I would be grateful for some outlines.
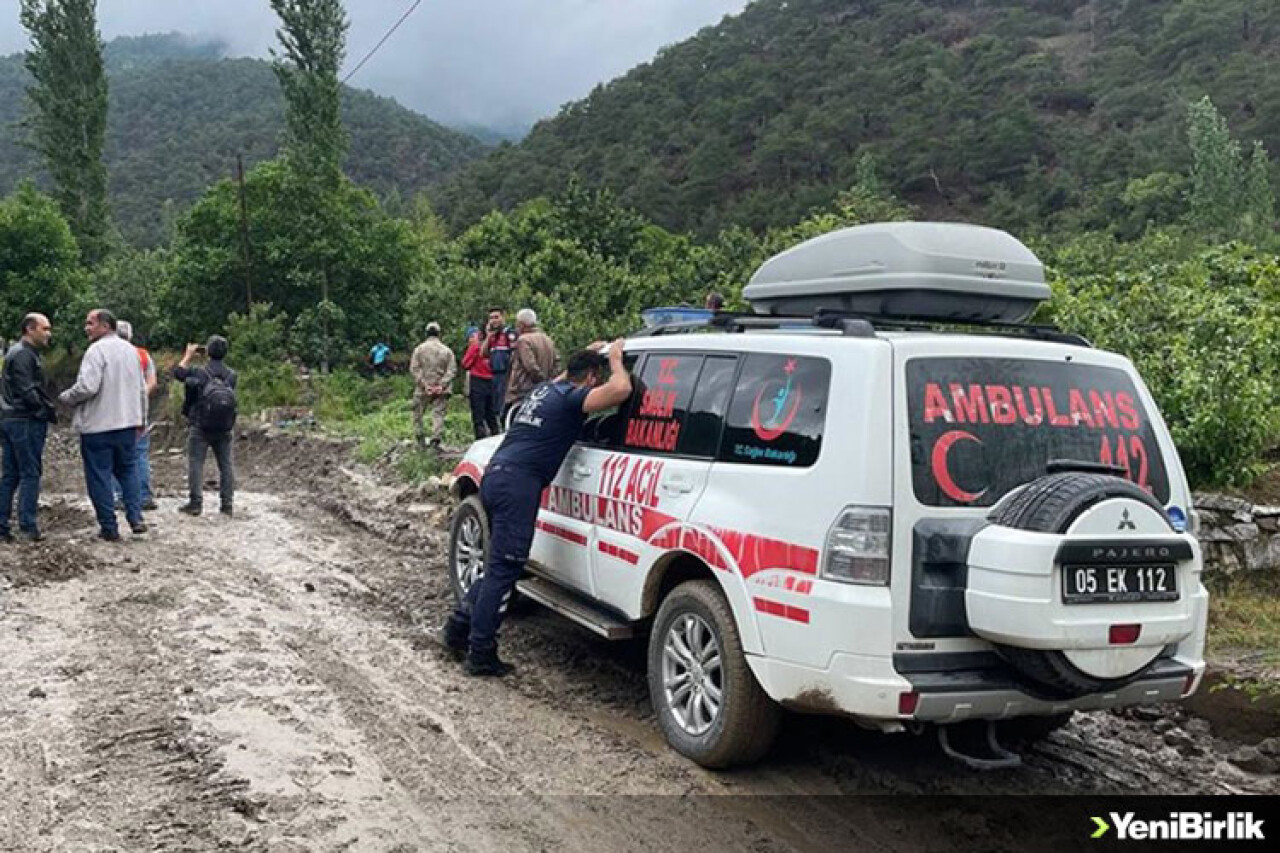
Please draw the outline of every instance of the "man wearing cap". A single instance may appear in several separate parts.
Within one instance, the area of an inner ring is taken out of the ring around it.
[[[431,405],[433,425],[430,445],[439,448],[443,435],[445,415],[452,382],[456,376],[457,366],[455,354],[440,339],[440,325],[433,321],[426,327],[426,340],[414,350],[410,363],[410,370],[415,382],[413,405],[413,417],[416,440],[421,448],[426,445],[423,423],[424,408]]]

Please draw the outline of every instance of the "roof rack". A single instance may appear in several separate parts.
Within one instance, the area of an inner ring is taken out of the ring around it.
[[[754,329],[776,329],[790,327],[808,327],[837,330],[848,337],[872,337],[878,331],[928,331],[941,333],[978,330],[1001,336],[1021,337],[1092,348],[1091,343],[1082,336],[1065,332],[1052,325],[1014,323],[983,319],[939,319],[875,316],[829,309],[820,309],[812,315],[763,314],[747,312],[716,312],[710,320],[677,323],[647,327],[635,333],[630,337],[644,337],[691,333],[699,331],[720,331],[728,333],[739,333]]]

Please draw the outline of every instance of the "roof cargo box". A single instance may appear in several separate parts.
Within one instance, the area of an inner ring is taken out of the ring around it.
[[[1004,231],[974,225],[949,223],[894,222],[846,228],[813,238],[769,259],[756,272],[742,294],[759,314],[809,315],[823,310],[897,318],[1014,323],[1023,322],[1050,293],[1041,262],[1025,245]]]

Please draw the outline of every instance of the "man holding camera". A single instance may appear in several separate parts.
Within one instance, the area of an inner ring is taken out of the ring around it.
[[[236,420],[237,406],[235,391],[238,375],[223,363],[230,346],[226,338],[215,335],[210,338],[205,347],[189,343],[180,362],[173,369],[173,377],[184,384],[184,400],[182,412],[189,424],[187,448],[189,501],[178,510],[189,516],[200,516],[203,504],[203,468],[209,449],[213,450],[220,476],[220,512],[227,517],[233,515],[234,479],[232,456],[232,431]],[[189,366],[195,355],[207,354],[209,361],[205,366],[193,368]]]

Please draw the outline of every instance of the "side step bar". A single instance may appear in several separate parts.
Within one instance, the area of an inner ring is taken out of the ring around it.
[[[614,640],[628,639],[636,635],[634,626],[595,604],[586,601],[555,583],[539,577],[525,577],[517,582],[516,587],[520,593],[595,633],[607,639]]]

